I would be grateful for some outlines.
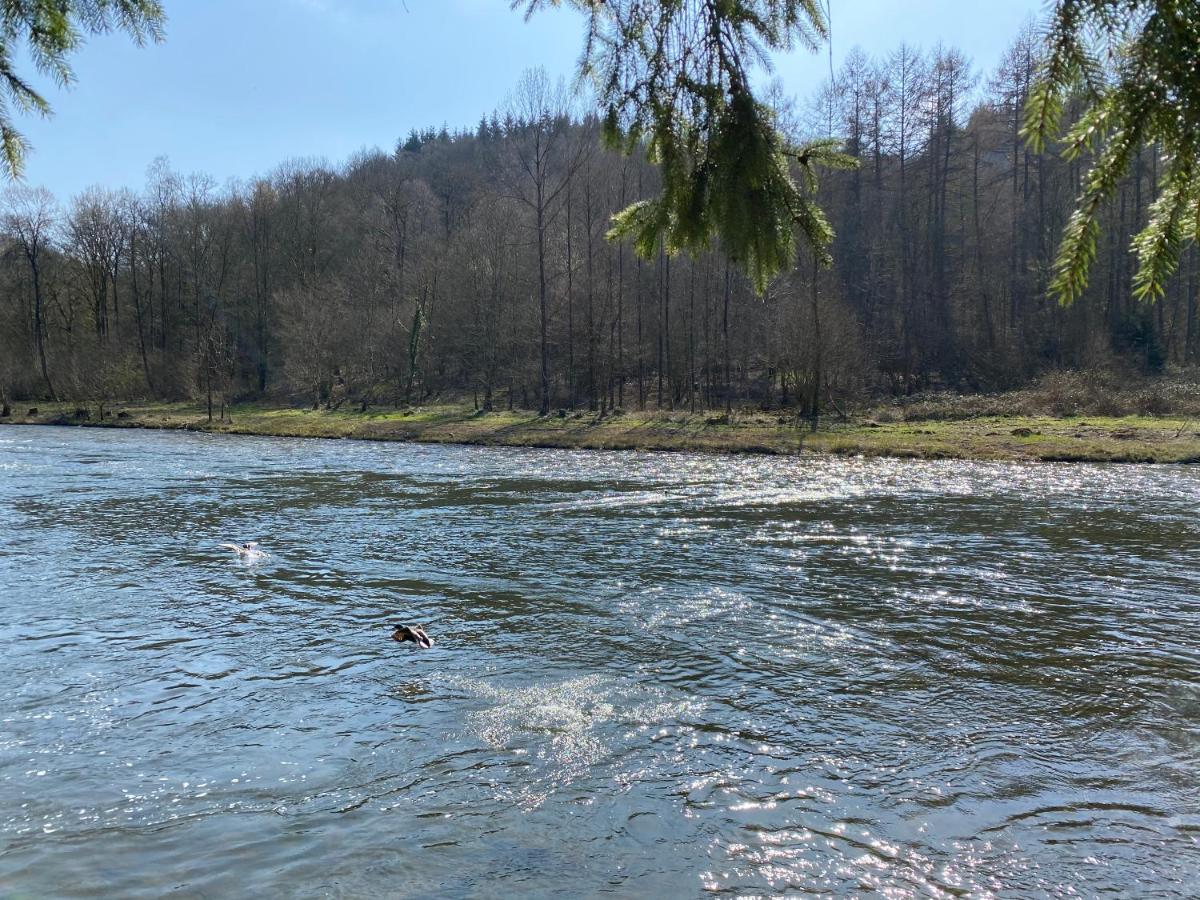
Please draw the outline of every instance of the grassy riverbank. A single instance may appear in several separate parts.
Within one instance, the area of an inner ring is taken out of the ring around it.
[[[317,410],[248,405],[229,408],[226,421],[208,421],[203,409],[193,404],[116,404],[98,421],[95,407],[88,408],[88,418],[77,417],[74,405],[40,404],[32,416],[24,406],[0,423],[102,425],[106,427],[185,429],[217,433],[566,448],[664,450],[781,454],[812,453],[906,457],[1011,460],[1145,462],[1200,462],[1200,420],[1166,417],[1132,416],[1117,417],[985,416],[885,422],[864,419],[842,423],[831,421],[815,433],[778,414],[736,412],[730,417],[715,413],[628,413],[603,417],[583,412],[541,418],[528,411],[475,412],[467,405],[436,405],[403,410]]]

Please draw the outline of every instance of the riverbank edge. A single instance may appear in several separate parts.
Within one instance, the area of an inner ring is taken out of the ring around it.
[[[318,410],[262,405],[244,405],[226,409],[227,420],[208,420],[205,410],[194,404],[127,404],[112,404],[101,421],[95,408],[77,409],[73,404],[45,404],[1,420],[0,424],[179,430],[223,434],[566,449],[666,451],[738,454],[870,456],[899,458],[1061,462],[1200,463],[1200,420],[1138,416],[1100,417],[1003,416],[878,422],[871,420],[831,423],[814,432],[791,417],[761,412],[707,413],[648,412],[601,416],[594,413],[564,411],[544,418],[526,410],[481,412],[464,405],[440,405],[401,410]]]

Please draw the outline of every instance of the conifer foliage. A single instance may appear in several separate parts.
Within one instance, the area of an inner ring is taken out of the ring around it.
[[[849,168],[856,164],[830,139],[795,146],[777,127],[769,108],[754,95],[749,70],[756,64],[769,68],[769,53],[799,46],[815,49],[826,36],[826,19],[815,0],[566,0],[588,18],[581,72],[595,82],[604,114],[604,132],[609,145],[630,153],[644,146],[651,161],[661,167],[662,187],[658,196],[629,205],[614,217],[611,237],[631,237],[640,256],[652,258],[661,242],[668,252],[702,253],[717,241],[761,293],[771,278],[795,265],[798,233],[826,266],[833,230],[814,198],[818,167]],[[512,0],[530,15],[542,7],[562,5],[563,0]]]
[[[1167,278],[1177,270],[1184,244],[1200,239],[1200,5],[1194,0],[1058,0],[1047,36],[1047,53],[1026,107],[1024,133],[1036,152],[1057,134],[1067,100],[1081,92],[1088,106],[1064,134],[1064,155],[1069,159],[1094,155],[1075,211],[1065,229],[1050,288],[1064,304],[1075,301],[1085,289],[1101,230],[1100,207],[1114,196],[1143,147],[1156,147],[1160,159],[1157,194],[1145,225],[1132,240],[1140,264],[1133,282],[1136,295],[1143,299],[1161,299]]]

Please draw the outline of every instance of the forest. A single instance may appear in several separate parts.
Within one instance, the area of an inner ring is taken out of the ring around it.
[[[606,238],[612,214],[657,189],[658,171],[642,154],[622,155],[601,145],[599,122],[540,70],[528,71],[503,107],[467,130],[415,129],[390,152],[367,150],[340,164],[308,159],[286,161],[268,175],[222,186],[203,174],[180,175],[156,160],[140,193],[97,186],[62,203],[43,187],[11,186],[0,201],[0,386],[5,405],[18,401],[202,400],[212,409],[250,400],[358,409],[456,399],[483,409],[667,409],[788,408],[813,418],[873,398],[939,390],[981,392],[1014,388],[1055,369],[1157,373],[1194,364],[1200,351],[1200,260],[1190,247],[1161,301],[1135,300],[1130,236],[1144,223],[1156,192],[1158,159],[1153,145],[1139,152],[1116,200],[1103,210],[1100,245],[1085,293],[1068,307],[1047,295],[1056,245],[1076,201],[1089,158],[1064,159],[1055,146],[1035,154],[1018,132],[1042,44],[1032,24],[1015,38],[996,71],[982,74],[956,49],[900,47],[882,59],[853,51],[834,78],[797,106],[770,90],[780,124],[798,136],[839,136],[858,168],[823,172],[817,196],[835,230],[832,267],[822,267],[808,249],[760,295],[718,246],[702,256],[637,256],[627,243]]]

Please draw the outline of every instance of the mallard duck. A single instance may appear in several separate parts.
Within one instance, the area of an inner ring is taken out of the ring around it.
[[[219,545],[224,549],[237,553],[239,557],[243,559],[258,558],[264,556],[264,552],[258,549],[258,541],[250,541],[239,544],[228,542]]]
[[[399,623],[394,623],[390,625],[394,630],[391,639],[402,643],[410,640],[424,650],[433,647],[433,642],[422,627],[418,626]]]

